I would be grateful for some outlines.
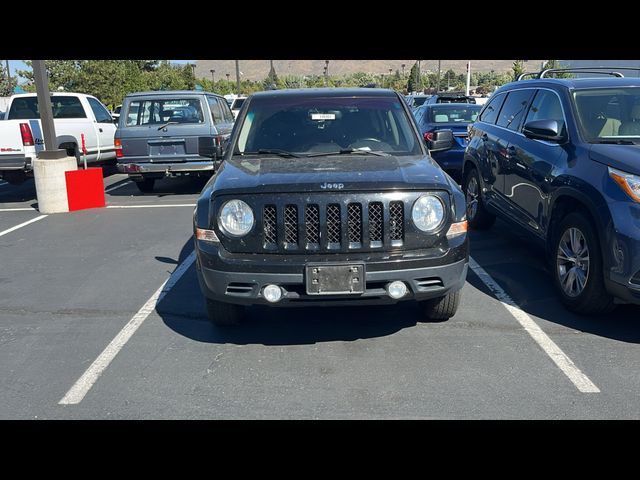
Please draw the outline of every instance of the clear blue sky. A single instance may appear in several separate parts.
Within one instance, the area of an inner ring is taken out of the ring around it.
[[[23,70],[28,69],[27,65],[21,60],[9,60],[10,68],[12,75],[16,75],[16,70]],[[184,64],[185,63],[192,63],[196,60],[171,60],[172,63]],[[4,67],[4,61],[3,64]]]

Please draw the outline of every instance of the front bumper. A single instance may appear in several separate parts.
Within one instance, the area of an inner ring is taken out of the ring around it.
[[[318,258],[292,258],[288,256],[286,264],[277,258],[281,255],[246,255],[226,257],[222,247],[213,247],[196,240],[196,267],[201,290],[206,297],[218,301],[243,305],[259,304],[286,307],[318,305],[363,305],[390,304],[408,300],[424,300],[440,297],[463,288],[466,279],[468,264],[468,241],[466,237],[461,243],[437,259],[430,257],[412,257],[408,259],[374,259],[370,262],[364,261],[366,287],[364,293],[353,295],[307,295],[305,281],[305,264],[318,262]],[[385,286],[395,280],[404,281],[408,287],[407,295],[399,299],[393,299],[387,293]],[[284,291],[282,299],[274,304],[267,302],[262,295],[262,289],[269,284],[279,285]],[[324,261],[334,263],[362,262],[362,259],[353,258],[349,259],[341,255],[324,256]]]
[[[31,171],[32,169],[32,163],[31,158],[26,156],[23,154],[11,154],[7,155],[0,155],[0,171],[14,170]]]
[[[608,292],[625,303],[640,304],[640,204],[626,201],[627,202],[612,202],[608,205],[613,221],[611,226],[605,232],[603,242],[610,257],[608,261],[609,267],[605,276],[605,286]]]

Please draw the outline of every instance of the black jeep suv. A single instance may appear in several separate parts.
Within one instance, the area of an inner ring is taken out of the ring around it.
[[[498,216],[521,229],[547,249],[554,280],[561,299],[569,309],[586,315],[609,312],[617,302],[640,304],[640,80],[636,78],[593,78],[559,79],[545,78],[543,71],[538,79],[513,82],[496,91],[469,130],[469,142],[464,156],[463,183],[468,203],[468,221],[472,228],[488,228]]]
[[[238,322],[243,305],[260,304],[279,306],[354,305],[393,303],[403,300],[418,300],[424,305],[426,317],[443,320],[455,315],[467,271],[468,255],[464,196],[458,187],[431,158],[406,104],[395,91],[378,89],[307,89],[260,92],[246,99],[224,154],[214,145],[210,155],[224,155],[220,169],[203,190],[194,213],[194,228],[197,272],[210,320],[220,326]],[[442,131],[429,142],[432,150],[451,148],[453,142],[451,131]]]

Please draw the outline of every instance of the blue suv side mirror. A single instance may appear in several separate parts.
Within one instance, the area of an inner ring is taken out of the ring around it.
[[[525,124],[523,128],[523,133],[527,138],[558,142],[564,141],[565,137],[559,133],[560,129],[557,120],[534,120],[536,121],[531,121]]]
[[[430,152],[435,152],[447,150],[452,148],[454,144],[454,139],[452,130],[438,130],[433,132],[433,136],[431,140],[427,140],[427,146]]]

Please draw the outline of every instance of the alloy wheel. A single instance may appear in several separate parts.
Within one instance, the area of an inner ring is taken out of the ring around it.
[[[588,281],[590,262],[588,245],[585,236],[578,228],[570,227],[563,234],[558,245],[557,256],[557,272],[560,285],[566,295],[570,297],[577,297],[582,293]]]

